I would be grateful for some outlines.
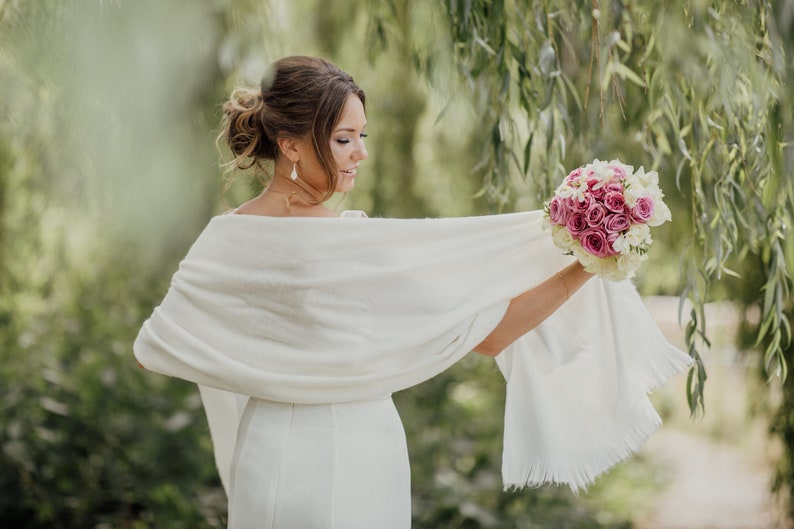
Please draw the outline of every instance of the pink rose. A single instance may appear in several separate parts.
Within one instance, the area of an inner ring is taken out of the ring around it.
[[[587,180],[587,184],[589,192],[596,199],[602,199],[605,193],[605,190],[603,185],[597,188],[595,187],[599,184],[600,180],[596,178],[590,178]]]
[[[623,213],[615,213],[607,216],[605,219],[603,225],[607,233],[620,233],[628,229],[630,225],[630,220],[629,216]]]
[[[578,179],[582,172],[582,168],[577,168],[570,172],[568,176],[566,177],[565,182],[569,183],[570,184],[574,183]]]
[[[549,203],[549,215],[550,221],[554,224],[565,225],[567,218],[570,213],[570,205],[566,204],[566,200],[556,195]]]
[[[632,208],[630,213],[633,220],[639,223],[645,223],[653,216],[654,210],[654,202],[650,197],[644,196],[638,199],[634,207]]]
[[[578,237],[581,232],[588,228],[588,226],[585,214],[579,211],[573,211],[568,217],[566,224],[566,227],[571,234],[575,237]]]
[[[606,238],[607,238],[607,242],[609,249],[609,255],[617,255],[621,253],[614,249],[614,244],[617,239],[621,236],[619,233],[613,232],[608,232]]]
[[[583,213],[586,212],[595,201],[594,197],[591,194],[587,193],[583,195],[582,200],[573,199],[572,204],[572,210]]]
[[[626,206],[624,197],[622,193],[616,192],[607,192],[604,197],[604,205],[611,211],[616,213],[620,213],[624,211]]]
[[[600,258],[607,257],[610,253],[610,248],[607,240],[607,236],[603,229],[597,228],[590,228],[581,233],[579,240],[584,250],[593,255]]]
[[[615,179],[611,179],[604,187],[606,192],[604,193],[615,192],[623,194],[624,190],[624,186],[619,180]]]
[[[600,225],[608,213],[608,211],[604,205],[599,203],[595,203],[589,208],[585,214],[589,226],[596,226]]]

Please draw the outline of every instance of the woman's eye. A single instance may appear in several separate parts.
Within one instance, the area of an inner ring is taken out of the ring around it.
[[[343,145],[351,143],[352,139],[348,137],[342,137],[344,138],[339,138],[335,140],[338,144],[342,144]],[[358,135],[362,139],[367,138],[368,134],[363,132]]]

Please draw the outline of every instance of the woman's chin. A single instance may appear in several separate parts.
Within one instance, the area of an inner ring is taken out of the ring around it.
[[[346,176],[339,180],[336,188],[336,192],[342,193],[346,193],[350,191],[354,188],[355,184],[355,177]]]

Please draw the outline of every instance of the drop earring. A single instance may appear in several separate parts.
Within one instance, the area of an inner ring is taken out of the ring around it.
[[[297,169],[296,171],[297,163],[294,163],[293,166],[290,176],[291,180],[293,181],[297,180],[298,176]]]

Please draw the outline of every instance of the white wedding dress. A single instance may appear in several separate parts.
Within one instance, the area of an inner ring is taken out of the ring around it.
[[[410,472],[404,431],[391,397],[378,400],[331,404],[297,404],[279,403],[251,398],[245,407],[237,437],[238,441],[232,465],[229,505],[229,529],[320,529],[406,529],[410,527]]]

